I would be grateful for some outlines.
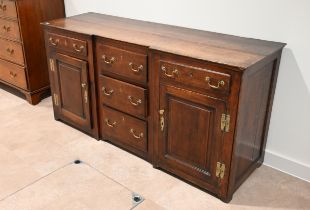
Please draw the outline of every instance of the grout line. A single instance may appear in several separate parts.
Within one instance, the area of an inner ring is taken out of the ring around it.
[[[74,164],[71,162],[67,164],[66,164],[55,170],[47,174],[32,182],[16,191],[8,195],[1,199],[0,198],[0,202],[5,200],[10,197],[26,188],[36,183],[52,174],[59,170],[64,168],[70,165],[70,164]]]
[[[107,178],[112,181],[123,187],[132,193],[134,193],[136,192],[132,190],[126,186],[117,181],[110,177],[105,174],[98,169],[93,166],[90,164],[86,162],[82,161],[80,162],[82,163],[89,166],[90,167],[95,170],[99,173]],[[135,208],[145,201],[145,198],[140,195],[141,194],[135,193],[137,194],[143,198],[143,199],[144,200],[130,208],[129,210],[131,210]]]
[[[135,205],[131,208],[128,210],[133,210],[134,209],[145,201],[145,199],[139,203],[136,205]]]

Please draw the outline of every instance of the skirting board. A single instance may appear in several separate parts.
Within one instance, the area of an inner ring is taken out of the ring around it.
[[[296,177],[306,181],[310,183],[310,166],[291,159],[289,159],[273,152],[266,150],[265,153],[264,165],[271,167],[278,170]]]

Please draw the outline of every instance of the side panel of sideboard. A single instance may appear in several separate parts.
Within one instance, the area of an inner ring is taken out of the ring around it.
[[[234,143],[234,149],[232,157],[232,166],[230,179],[230,183],[228,191],[229,195],[228,200],[231,200],[232,195],[253,171],[263,163],[271,113],[278,74],[282,51],[281,50],[257,63],[245,71],[242,77],[242,81],[240,93],[240,99],[238,109],[237,125]]]

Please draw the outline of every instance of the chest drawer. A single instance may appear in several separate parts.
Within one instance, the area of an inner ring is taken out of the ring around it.
[[[5,0],[0,0],[0,16],[8,17],[17,18],[17,13],[15,1]]]
[[[145,118],[147,115],[147,93],[146,89],[117,80],[104,76],[100,76],[100,82],[99,86],[100,90],[101,102],[103,104],[132,115],[136,116],[140,118]]]
[[[160,61],[160,80],[163,81],[173,82],[188,86],[196,89],[205,90],[209,90],[219,92],[217,93],[229,94],[230,90],[230,86],[231,76],[228,74],[217,71],[210,68],[204,68],[196,67],[180,63],[176,63],[168,61]]]
[[[0,52],[0,58],[2,58],[13,62],[22,65],[24,65],[24,59],[23,48],[21,44],[14,42],[2,39],[0,39],[0,47],[1,45]]]
[[[20,41],[20,33],[19,26],[18,22],[9,20],[1,19],[0,20],[0,36],[5,37],[3,38],[13,39],[17,41]]]
[[[72,53],[87,57],[88,54],[87,43],[87,41],[77,39],[69,37],[51,33],[48,33],[47,36],[48,46],[51,47],[62,50]]]
[[[112,141],[116,141],[126,145],[132,148],[145,152],[147,151],[147,126],[146,122],[137,119],[122,113],[103,106],[102,109],[102,137],[105,139],[111,139]]]
[[[19,87],[23,89],[27,89],[27,82],[24,68],[6,61],[0,59],[0,79],[5,81],[9,83]]]
[[[143,54],[133,52],[102,44],[103,43],[97,43],[97,54],[98,68],[102,74],[106,73],[110,73],[121,76],[140,83],[147,83],[147,56]]]

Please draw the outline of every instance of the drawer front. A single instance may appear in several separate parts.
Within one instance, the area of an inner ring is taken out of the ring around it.
[[[20,41],[20,33],[19,26],[18,22],[9,20],[1,19],[0,20],[0,36],[5,38],[12,39],[17,40],[15,41]]]
[[[229,94],[230,90],[230,86],[231,76],[228,74],[216,71],[209,68],[208,69],[200,68],[182,64],[164,61],[160,61],[160,80],[163,81],[174,82],[178,83],[183,84],[190,87],[205,90],[210,90],[225,94]]]
[[[0,58],[2,58],[13,62],[22,65],[24,65],[24,59],[23,48],[21,44],[14,42],[2,39],[0,39]]]
[[[0,79],[23,89],[27,89],[27,82],[24,68],[12,63],[0,59]]]
[[[6,17],[17,18],[17,13],[15,1],[5,0],[0,0],[0,16]]]
[[[139,120],[123,113],[119,112],[103,106],[101,114],[102,114],[101,118],[102,122],[102,137],[105,139],[119,142],[126,145],[139,150],[143,152],[147,152],[147,125],[145,121]]]
[[[86,57],[88,55],[87,42],[87,41],[77,39],[65,36],[58,35],[58,34],[49,33],[48,32],[47,37],[48,46],[51,47],[69,52]]]
[[[111,46],[107,46],[102,44],[97,44],[98,66],[100,72],[104,74],[106,72],[118,75],[140,83],[147,83],[147,56],[142,54],[132,52],[117,48]]]
[[[99,84],[101,99],[102,104],[106,105],[127,113],[144,119],[147,115],[146,111],[147,109],[147,93],[146,89],[117,80],[104,76],[100,76],[100,84]]]

